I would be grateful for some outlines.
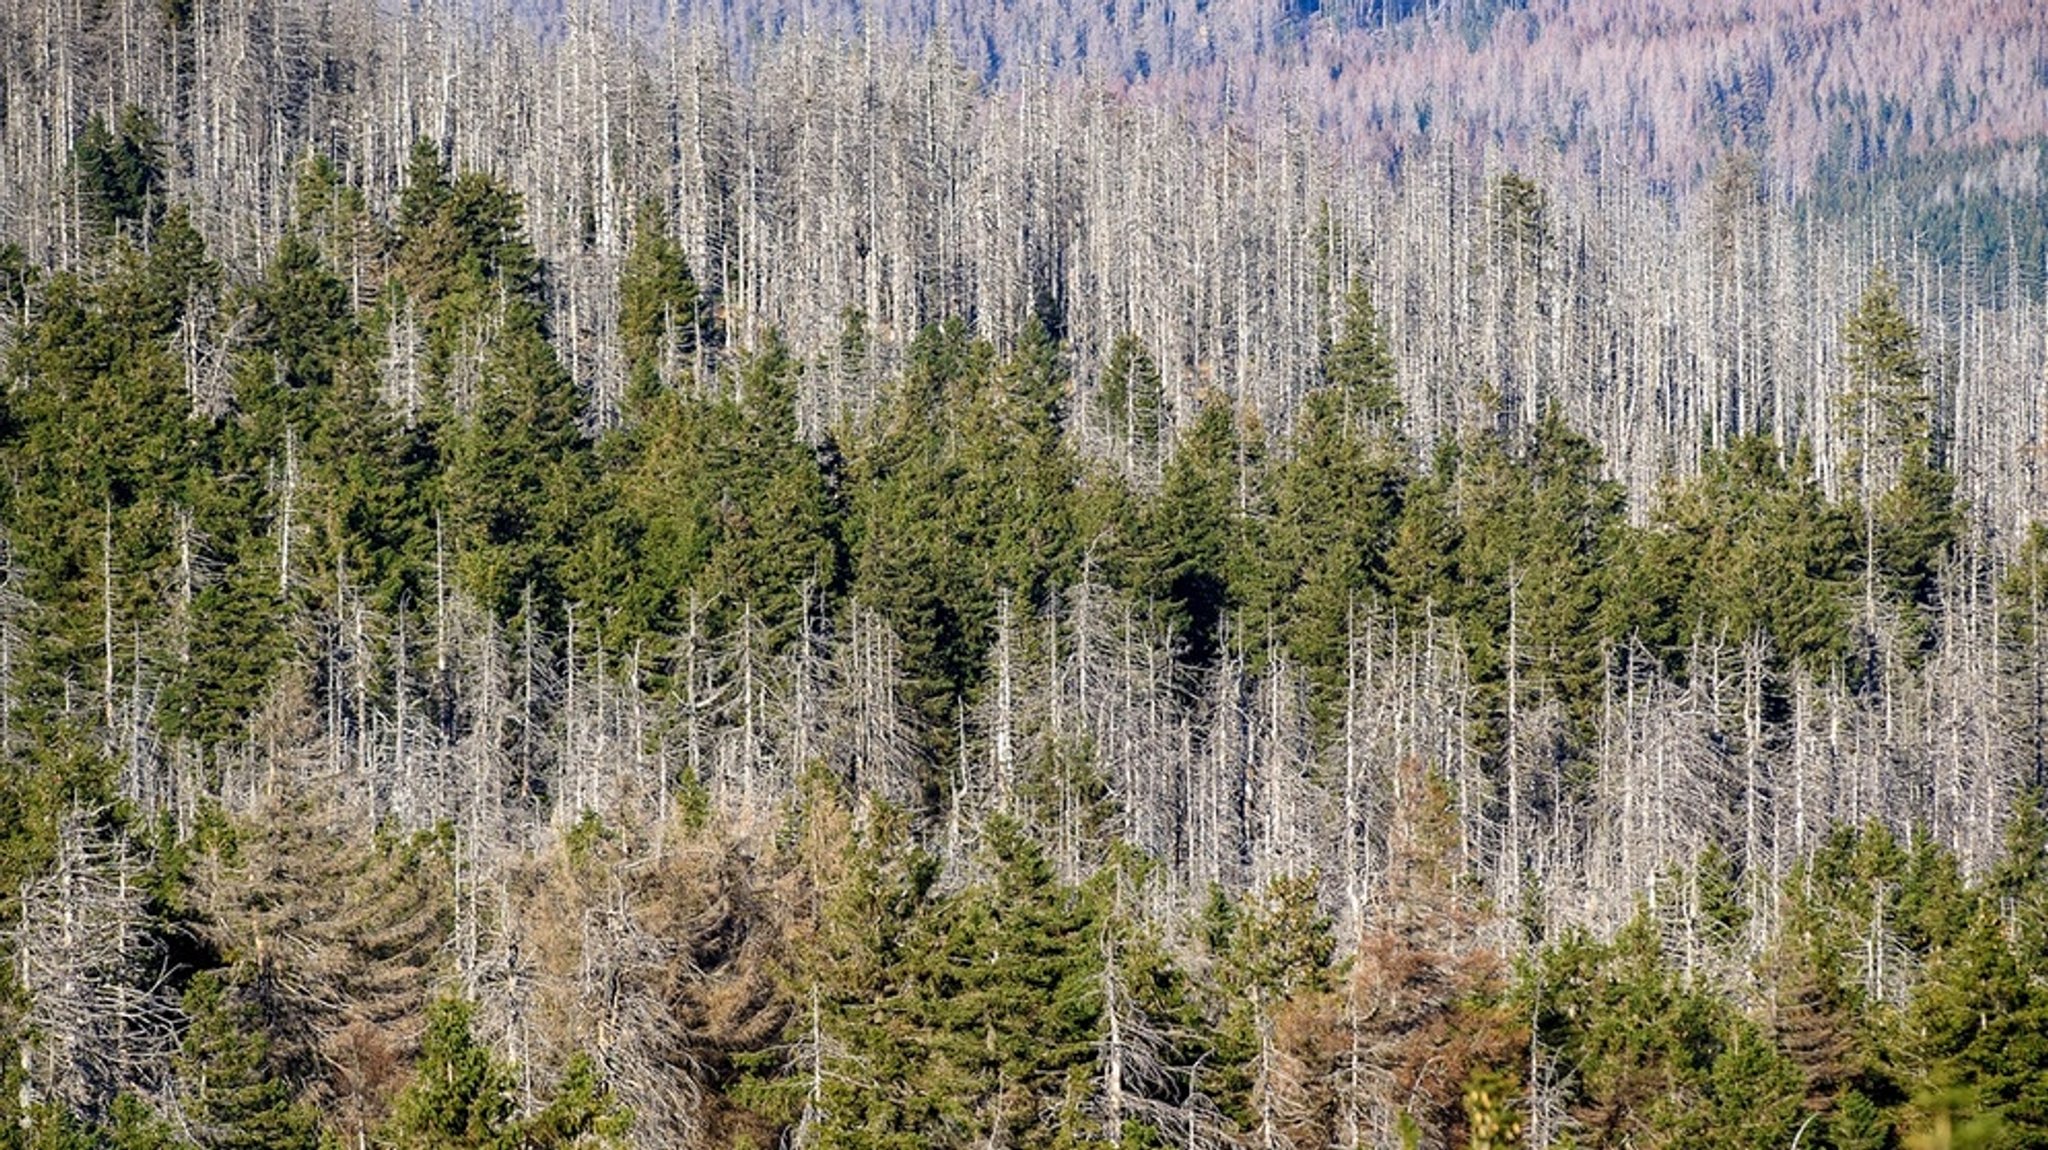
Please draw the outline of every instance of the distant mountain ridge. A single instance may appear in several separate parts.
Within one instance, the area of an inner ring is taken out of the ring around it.
[[[1797,190],[1927,155],[2010,150],[2048,135],[2048,8],[1999,0],[1968,0],[1940,6],[1843,0],[1758,0],[1746,3],[1610,0],[990,0],[721,0],[676,4],[647,0],[625,17],[643,23],[715,20],[739,46],[797,30],[952,43],[967,66],[998,85],[1043,72],[1084,76],[1216,113],[1312,112],[1325,131],[1357,150],[1395,163],[1422,138],[1446,132],[1512,153],[1551,149],[1590,162],[1623,161],[1660,186],[1681,191],[1702,185],[1728,149],[1755,151],[1785,186]],[[1982,164],[2009,191],[2034,189],[2038,167]],[[525,4],[528,17],[559,28],[582,0]]]

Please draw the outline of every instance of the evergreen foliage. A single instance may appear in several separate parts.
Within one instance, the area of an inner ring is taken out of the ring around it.
[[[386,1139],[401,1150],[491,1150],[515,1145],[512,1077],[487,1048],[476,1043],[471,1031],[472,1007],[458,1000],[444,999],[433,1005],[421,1044],[420,1060],[412,1083],[398,1101]]]
[[[1138,337],[1126,331],[1113,342],[1102,373],[1098,402],[1098,417],[1114,439],[1123,445],[1129,465],[1149,472],[1158,462],[1165,417],[1161,374],[1155,358]]]
[[[1725,1001],[1685,983],[1663,960],[1657,939],[1646,921],[1640,918],[1607,946],[1572,937],[1546,950],[1524,980],[1536,1021],[1535,1040],[1579,1070],[1569,1096],[1587,1146],[1636,1145],[1763,1147],[1788,1144],[1802,1121],[1800,1075],[1780,1050]]]
[[[1906,602],[1921,609],[1931,608],[1938,572],[1960,528],[1960,515],[1954,505],[1955,479],[1948,471],[1930,414],[1933,397],[1917,331],[1901,311],[1896,282],[1881,268],[1872,278],[1856,311],[1847,320],[1842,331],[1851,383],[1844,402],[1865,520],[1867,581],[1880,582]]]
[[[1774,650],[1797,662],[1821,664],[1844,653],[1845,609],[1853,583],[1854,524],[1849,516],[1828,504],[1805,470],[1805,459],[1781,460],[1776,446],[1763,439],[1745,439],[1712,456],[1699,479],[1666,495],[1650,528],[1629,557],[1635,573],[1620,606],[1629,629],[1662,651],[1681,652],[1698,640],[1768,638]]]
[[[1809,444],[1736,436],[1632,513],[1607,461],[1556,409],[1512,410],[1417,457],[1387,331],[1362,278],[1352,282],[1285,434],[1267,434],[1242,398],[1209,391],[1172,443],[1164,367],[1134,334],[1114,340],[1093,396],[1072,375],[1052,296],[1001,345],[954,318],[925,327],[896,371],[857,309],[822,364],[752,320],[724,347],[714,289],[697,284],[671,219],[639,212],[613,300],[627,388],[617,423],[586,402],[552,285],[510,186],[420,142],[389,220],[320,157],[297,169],[298,210],[261,267],[221,267],[168,187],[158,132],[133,109],[80,135],[75,174],[95,242],[63,269],[0,247],[7,385],[0,407],[0,921],[9,925],[0,1004],[0,1147],[636,1146],[635,1096],[675,1082],[705,1142],[887,1147],[1339,1144],[1375,1105],[1445,1144],[1736,1147],[2041,1146],[2048,1137],[2048,836],[2037,792],[2008,814],[2003,857],[1942,847],[2014,776],[2043,769],[2001,726],[2048,732],[2048,532],[2002,556],[1973,555],[1930,368],[1892,280],[1878,275],[1842,329],[1850,471],[1831,501]],[[90,1087],[59,1094],[36,1057],[82,1016],[34,963],[104,933],[152,960],[111,988],[125,1043]],[[1514,900],[1537,925],[1545,874],[1612,864],[1580,853],[1617,817],[1659,903],[1611,938],[1572,930],[1537,938],[1507,978]],[[1802,858],[1754,827],[1679,856],[1644,808],[1696,804],[1720,834],[1817,759],[1875,818],[1812,831]],[[1842,781],[1896,704],[1891,652],[1929,660],[1996,595],[1990,693],[1911,710],[1880,774]],[[1501,308],[1540,314],[1559,238],[1541,188],[1517,174],[1494,185],[1489,224]],[[825,378],[884,391],[828,430],[801,416]],[[1940,739],[1985,747],[1981,795],[1924,764]],[[736,815],[705,781],[721,769],[767,780],[759,807]],[[1925,791],[1947,825],[1908,832],[1892,790]],[[1158,872],[1217,879],[1206,914]],[[63,915],[95,880],[112,889],[83,930]],[[1250,828],[1286,826],[1291,854],[1260,856]],[[570,858],[558,875],[504,861],[546,848]],[[368,797],[344,816],[310,813],[344,787]],[[588,777],[602,755],[631,760],[630,777]],[[1637,686],[1678,700],[1646,720]],[[1149,751],[1179,741],[1178,780]],[[1548,838],[1509,829],[1540,807]]]
[[[259,1012],[215,971],[198,974],[184,995],[184,1008],[189,1020],[177,1067],[182,1083],[182,1106],[186,1124],[196,1145],[204,1150],[314,1150],[319,1144],[316,1112],[296,1102],[293,1086],[276,1075]]]
[[[1199,667],[1213,662],[1221,650],[1230,614],[1255,596],[1258,522],[1245,512],[1256,497],[1258,444],[1246,441],[1231,403],[1212,395],[1169,460],[1158,496],[1152,500],[1143,530],[1141,588],[1156,604],[1188,662]]]
[[[123,107],[112,125],[98,114],[89,119],[74,148],[73,163],[78,182],[81,215],[102,235],[111,235],[124,228],[148,238],[167,209],[162,131],[146,111],[132,104]]]
[[[1371,426],[1389,428],[1398,422],[1401,406],[1396,381],[1396,365],[1367,283],[1355,278],[1346,294],[1340,332],[1324,356],[1323,373],[1326,385],[1338,393],[1345,420],[1359,419]]]
[[[1388,597],[1388,554],[1401,513],[1407,478],[1404,458],[1393,444],[1363,434],[1345,413],[1353,398],[1342,391],[1311,395],[1294,437],[1293,452],[1277,469],[1267,562],[1274,567],[1288,651],[1317,688],[1317,704],[1326,722],[1336,706],[1350,665],[1349,643],[1359,614]]]
[[[674,384],[681,370],[700,346],[700,294],[683,252],[667,232],[659,208],[651,203],[643,206],[636,220],[633,242],[620,275],[620,338],[627,365],[629,401],[639,403]]]

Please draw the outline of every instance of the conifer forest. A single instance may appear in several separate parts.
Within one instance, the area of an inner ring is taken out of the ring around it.
[[[1316,0],[734,0],[0,0],[0,1150],[695,1150],[709,1148],[2041,1150],[2048,1135],[2048,15],[2023,3]]]

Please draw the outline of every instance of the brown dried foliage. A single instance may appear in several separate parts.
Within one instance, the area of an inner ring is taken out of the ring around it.
[[[1369,924],[1361,938],[1345,994],[1353,1031],[1349,1072],[1368,1094],[1365,1109],[1390,1124],[1394,1115],[1408,1112],[1421,1125],[1426,1144],[1457,1145],[1464,1140],[1463,1090],[1475,1070],[1518,1065],[1527,1043],[1526,1026],[1509,1016],[1499,1002],[1508,984],[1505,963],[1482,937],[1489,916],[1455,866],[1450,803],[1440,783],[1411,761],[1400,768],[1399,802],[1390,836],[1389,881],[1384,914]]]
[[[368,1131],[384,1119],[400,1083],[399,1068],[409,1059],[421,1032],[426,1004],[447,972],[445,946],[451,929],[452,899],[448,858],[435,842],[368,839],[309,800],[259,810],[228,856],[211,855],[194,868],[195,903],[205,913],[198,930],[228,963],[240,969],[271,1032],[277,1054],[294,1076],[308,1083],[312,1102],[341,1117],[351,1131]]]

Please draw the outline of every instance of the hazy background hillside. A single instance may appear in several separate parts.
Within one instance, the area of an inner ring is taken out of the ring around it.
[[[2038,213],[2026,210],[2048,171],[2048,39],[2038,7],[1996,0],[1907,5],[1843,0],[1681,3],[1622,0],[1383,0],[1325,5],[1310,1],[1119,2],[761,1],[748,3],[615,6],[609,17],[652,26],[670,20],[716,22],[736,48],[798,32],[950,46],[965,64],[992,85],[1036,84],[1048,75],[1088,79],[1213,121],[1269,123],[1307,119],[1354,160],[1396,170],[1442,140],[1527,165],[1548,154],[1681,196],[1701,189],[1730,151],[1758,155],[1778,195],[1800,197],[1823,215],[1893,210],[1946,259],[1996,265],[2017,245],[2020,262],[2035,273],[2044,254]],[[575,20],[606,19],[571,2],[524,7],[534,24],[560,34]]]

